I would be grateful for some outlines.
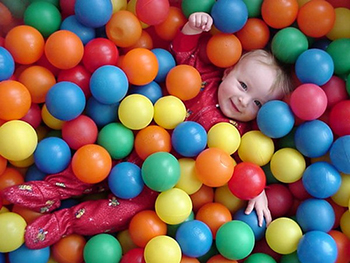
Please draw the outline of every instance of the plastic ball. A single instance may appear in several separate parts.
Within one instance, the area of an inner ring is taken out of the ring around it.
[[[327,233],[334,239],[335,243],[336,242],[338,254],[337,259],[338,262],[339,260],[339,263],[345,263],[349,260],[350,256],[350,241],[348,237],[345,234],[338,230],[332,230]]]
[[[71,262],[72,263],[79,263],[83,261],[83,251],[86,244],[86,241],[84,237],[80,235],[75,234],[71,234],[64,237],[51,246],[52,256],[53,260],[54,259],[58,262],[67,263]]]
[[[331,161],[338,171],[339,171],[346,174],[350,174],[350,161],[348,157],[350,156],[349,154],[350,140],[350,135],[347,135],[340,137],[334,141],[331,147],[329,152]]]
[[[75,14],[79,22],[88,27],[96,28],[104,26],[108,22],[111,17],[113,11],[113,7],[111,1],[107,0],[98,1],[96,0],[91,0],[87,1],[81,0],[76,0],[74,7]]]
[[[109,174],[112,167],[112,162],[111,157],[106,149],[101,146],[93,144],[88,144],[79,148],[74,154],[72,158],[71,164],[73,172],[76,177],[83,182],[92,184],[100,182],[104,180]]]
[[[13,58],[10,52],[6,49],[2,47],[0,47],[0,81],[6,80],[10,78],[13,74],[15,69],[15,63]]]
[[[233,158],[229,154],[223,150],[219,148],[207,148],[200,153],[197,157],[195,166],[198,179],[204,184],[211,187],[218,187],[222,186],[228,182],[232,176],[234,169],[235,162]]]
[[[339,76],[343,75],[347,74],[346,75],[350,73],[350,63],[348,63],[348,59],[350,58],[350,54],[349,50],[350,44],[350,39],[345,38],[341,38],[333,41],[329,44],[326,50],[327,53],[332,57],[334,64],[334,73]]]
[[[325,91],[327,98],[327,109],[331,109],[337,104],[344,100],[348,100],[348,95],[346,86],[347,84],[344,79],[341,78],[337,76],[333,75],[331,79],[325,84],[320,87]]]
[[[83,44],[79,37],[74,33],[70,31],[66,30],[58,30],[53,33],[47,38],[44,49],[46,57],[51,64],[56,67],[60,69],[69,69],[74,67],[78,65],[83,58],[84,48]]]
[[[86,103],[85,96],[83,92],[79,86],[71,82],[63,81],[55,84],[50,88],[46,95],[46,106],[51,115],[60,120],[67,121],[73,120],[79,116],[83,111],[85,107]]]
[[[148,84],[139,86],[137,85],[131,85],[129,88],[128,93],[131,94],[138,94],[143,95],[146,97],[154,104],[163,96],[162,88],[161,87],[156,81],[153,81],[149,83]]]
[[[224,68],[228,68],[232,66],[237,63],[240,58],[242,54],[242,47],[241,43],[239,39],[236,35],[227,33],[217,33],[210,38],[207,44],[206,51],[207,56],[211,63],[218,67]],[[243,1],[238,1],[240,2],[244,5]],[[220,0],[225,1],[227,0]]]
[[[345,38],[349,38],[350,34],[350,27],[349,29],[348,24],[350,21],[350,12],[349,8],[343,7],[337,7],[334,9],[335,13],[335,19],[334,24],[331,30],[326,34],[327,38],[334,41],[335,40]]]
[[[144,187],[144,183],[142,179],[141,173],[141,169],[135,164],[128,162],[121,162],[112,168],[108,177],[108,184],[109,188],[114,195],[120,198],[124,199],[128,199],[133,198],[139,195]]]
[[[43,104],[41,111],[41,115],[43,123],[48,127],[56,131],[61,130],[63,125],[64,121],[58,119],[53,116],[52,115],[48,110],[46,106],[46,104]]]
[[[232,154],[236,152],[241,142],[241,137],[239,132],[237,128],[231,124],[229,123],[224,122],[220,122],[212,126],[209,130],[207,134],[208,139],[207,140],[207,144],[209,148],[210,148],[214,147],[223,149],[225,151],[231,155]]]
[[[276,57],[279,60],[285,63],[294,64],[299,56],[301,54],[307,50],[309,46],[308,40],[306,36],[298,29],[293,27],[287,27],[280,30],[273,36],[271,44],[271,48],[272,52]]]
[[[0,233],[2,237],[7,237],[0,240],[0,252],[5,253],[13,251],[19,248],[24,242],[24,237],[25,229],[27,225],[26,221],[19,215],[12,212],[0,213]]]
[[[257,117],[257,123],[259,130],[267,136],[271,138],[280,138],[286,136],[292,129],[294,125],[295,121],[293,113],[291,109],[288,104],[282,101],[273,100],[266,103],[262,106],[258,112]]]
[[[127,263],[131,262],[138,263],[143,263],[144,261],[144,248],[133,248],[124,253],[122,258],[120,262],[121,263]]]
[[[175,186],[178,181],[180,177],[180,166],[178,161],[172,154],[165,152],[156,152],[147,157],[144,161],[142,165],[141,172],[143,181],[147,186],[153,190],[160,192],[168,190]]]
[[[64,19],[61,24],[60,27],[61,30],[66,30],[71,31],[77,35],[81,40],[84,45],[85,45],[96,37],[96,33],[94,28],[88,27],[80,23],[77,18],[74,14],[72,14]]]
[[[179,244],[183,254],[190,257],[199,257],[204,255],[208,252],[212,245],[213,237],[210,229],[204,222],[197,220],[191,220],[185,222],[181,224],[177,230],[176,235],[176,240]]]
[[[114,122],[118,117],[118,111],[119,103],[111,104],[105,104],[101,103],[94,98],[95,97],[90,97],[87,102],[85,110],[86,110],[86,115],[90,117],[96,124],[98,127],[102,127],[109,123]]]
[[[230,191],[236,196],[241,199],[246,200],[250,200],[258,196],[262,192],[265,187],[266,183],[266,179],[265,174],[261,167],[253,163],[246,162],[242,162],[237,164],[234,168],[233,174],[231,178],[229,179],[228,184]]]
[[[269,26],[273,28],[278,29],[284,28],[289,26],[296,20],[299,7],[297,1],[295,0],[281,1],[277,2],[272,0],[264,1],[261,6],[261,14],[263,19]]]
[[[210,12],[210,13],[213,18],[214,24],[216,28],[224,33],[234,33],[240,30],[244,26],[248,19],[248,11],[246,6],[244,2],[239,0],[219,0],[214,3]]]
[[[135,130],[140,130],[144,128],[150,124],[153,118],[154,110],[152,102],[146,97],[142,95],[138,94],[132,94],[125,97],[120,103],[118,110],[118,114],[120,122],[125,126],[130,129]]]
[[[169,1],[165,0],[138,0],[136,3],[135,9],[137,16],[140,20],[148,25],[156,25],[161,23],[167,18],[169,11],[170,6]]]
[[[181,260],[181,249],[178,243],[172,238],[164,235],[160,235],[151,239],[147,244],[144,251],[144,258],[146,263],[161,263],[165,262],[172,263],[179,263]]]
[[[122,61],[121,68],[125,73],[130,83],[136,85],[144,85],[149,83],[154,80],[158,73],[159,66],[158,63],[157,58],[155,54],[149,50],[145,48],[135,48],[126,53]]]
[[[233,219],[235,220],[239,220],[248,224],[253,231],[255,239],[255,241],[261,240],[264,237],[266,229],[266,223],[264,219],[262,226],[259,226],[258,218],[256,213],[254,209],[250,214],[246,214],[244,208],[242,208],[238,210],[233,214]]]
[[[319,120],[314,120],[312,121],[306,122],[297,127],[294,138],[295,142],[296,149],[306,157],[315,158],[320,157],[326,154],[330,148],[333,142],[333,135],[332,131],[329,126],[325,123]]]
[[[236,31],[236,35],[240,41],[242,46],[243,50],[250,51],[256,49],[265,48],[270,38],[270,33],[269,28],[265,22],[262,19],[258,18],[249,18],[243,28],[237,32]]]
[[[344,100],[337,103],[331,108],[329,118],[329,125],[332,130],[335,134],[339,136],[350,135],[350,126],[347,121],[350,115],[349,107],[350,105],[350,100]]]
[[[162,48],[155,48],[150,50],[156,55],[156,57],[158,62],[159,68],[158,72],[154,80],[159,83],[164,82],[168,73],[172,68],[176,66],[176,63],[174,58],[171,53],[167,50]]]
[[[263,253],[254,253],[250,255],[249,255],[247,259],[243,262],[248,263],[276,263],[275,259],[271,256],[267,254]]]
[[[233,260],[239,260],[244,258],[248,256],[252,251],[254,247],[255,243],[255,239],[253,231],[248,224],[242,221],[238,220],[233,220],[224,224],[218,229],[216,237],[216,245],[218,250],[221,255],[228,259]]]
[[[170,95],[176,96],[183,101],[189,100],[195,97],[199,94],[201,88],[202,82],[201,76],[196,68],[192,66],[183,64],[182,65],[178,65],[170,69],[166,77],[166,88]]]
[[[155,203],[155,210],[157,214],[161,220],[168,224],[173,225],[179,224],[185,221],[192,212],[192,202],[190,196],[184,191],[178,188],[171,188],[171,189],[161,192],[158,196]]]
[[[332,197],[331,195],[331,200],[335,202],[338,205],[343,207],[347,207],[350,199],[350,178],[345,174],[341,173],[341,180],[342,182],[337,192]]]
[[[332,207],[326,200],[310,198],[302,202],[298,207],[296,211],[296,220],[299,225],[302,229],[304,233],[317,230],[318,231],[327,232],[331,230],[335,222],[335,216],[334,211]]]
[[[320,231],[312,231],[305,233],[299,242],[297,251],[298,257],[301,262],[316,263],[336,262],[337,256],[337,248],[336,243],[332,237],[328,234],[324,232]]]
[[[279,181],[285,183],[291,183],[295,182],[301,178],[306,167],[306,162],[303,155],[298,151],[292,148],[282,148],[274,153],[271,159],[270,166],[271,171],[274,177]]]
[[[302,237],[302,231],[299,225],[293,220],[289,218],[285,217],[279,217],[281,218],[274,219],[267,228],[265,236],[268,244],[271,249],[276,252],[280,254],[288,254],[292,253],[297,250],[297,248],[299,241]]]
[[[24,183],[24,179],[23,176],[17,168],[11,167],[7,167],[4,171],[0,176],[0,191],[8,187],[9,187],[22,184]],[[4,205],[8,205],[11,203],[4,198],[3,197],[3,201],[2,201]]]
[[[43,248],[39,249],[29,249],[24,243],[22,246],[17,249],[13,251],[9,252],[9,258],[10,262],[15,262],[22,263],[30,261],[33,261],[39,263],[44,263],[48,262],[50,255],[50,248],[48,247]]]
[[[122,250],[119,241],[113,236],[109,234],[103,234],[99,234],[94,236],[88,240],[84,248],[83,252],[83,256],[86,263],[92,263],[97,262],[101,259],[101,255],[103,255],[103,259],[105,263],[110,263],[119,262],[122,256]]]
[[[321,86],[328,82],[332,76],[334,72],[334,63],[332,57],[327,52],[320,49],[311,48],[305,51],[299,55],[295,63],[295,72],[298,79],[303,83],[312,83]]]
[[[15,80],[5,80],[0,83],[0,119],[5,120],[14,120],[19,119],[25,116],[29,110],[31,105],[31,97],[30,93],[26,87],[21,83]]]
[[[119,47],[128,47],[133,45],[137,43],[142,34],[142,28],[139,19],[131,12],[127,10],[121,10],[114,13],[106,25],[105,30],[108,38]]]
[[[169,94],[168,96],[164,96],[159,99],[154,105],[154,121],[160,126],[166,129],[173,129],[179,124],[185,120],[186,114],[186,108],[183,102],[178,98]]]
[[[5,38],[5,43],[4,47],[10,52],[15,62],[18,63],[28,65],[37,62],[43,54],[44,52],[45,41],[44,38],[38,30],[33,27],[26,25],[18,25],[20,26],[13,27],[7,34]]]
[[[261,131],[255,130],[249,131],[244,134],[241,139],[241,143],[238,149],[238,155],[242,161],[254,163],[260,166],[264,166],[270,161],[275,150],[274,144],[271,138],[265,135]]]
[[[195,169],[195,160],[191,158],[182,158],[178,159],[180,167],[180,177],[178,181],[175,186],[176,187],[180,189],[185,191],[186,193],[190,195],[198,191],[202,185],[202,183],[198,178]]]
[[[183,0],[181,3],[181,8],[185,16],[188,18],[190,15],[191,14],[195,12],[203,12],[210,13],[211,9],[215,2],[214,0]]]
[[[32,126],[26,122],[19,120],[12,120],[14,121],[9,121],[0,126],[0,154],[5,158],[9,160],[18,161],[23,160],[27,158],[32,155],[35,150],[37,146],[38,137],[36,132]]]
[[[272,183],[267,186],[265,190],[272,218],[276,218],[280,217],[285,216],[290,213],[291,210],[293,205],[294,197],[292,193],[286,185],[279,183]]]

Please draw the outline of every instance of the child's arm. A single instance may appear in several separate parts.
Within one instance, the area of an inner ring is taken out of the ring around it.
[[[249,199],[248,205],[245,211],[246,214],[250,214],[254,208],[255,208],[258,218],[259,227],[260,226],[262,226],[264,218],[265,218],[266,226],[268,226],[272,220],[271,214],[269,209],[268,206],[268,201],[266,196],[265,189],[261,194],[254,198],[250,200]]]
[[[209,14],[202,12],[197,12],[191,14],[188,19],[188,22],[183,26],[182,30],[183,34],[188,35],[192,35],[199,34],[205,31],[207,31],[206,32],[210,30],[213,24],[213,20],[211,16]]]

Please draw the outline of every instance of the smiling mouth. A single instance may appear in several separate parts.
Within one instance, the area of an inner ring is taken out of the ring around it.
[[[239,113],[240,113],[240,111],[232,100],[231,99],[231,104],[233,109]]]

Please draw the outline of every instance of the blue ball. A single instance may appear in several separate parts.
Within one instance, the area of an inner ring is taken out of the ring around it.
[[[339,171],[346,174],[350,174],[350,135],[345,135],[335,140],[331,147],[330,152],[330,158],[332,163],[336,168]]]
[[[296,220],[304,232],[307,232],[316,230],[320,231],[327,232],[331,230],[334,224],[335,220],[335,215],[334,211],[332,207],[326,200],[322,199],[311,198],[303,201],[298,207],[296,213]]]
[[[115,122],[116,119],[117,121],[118,116],[118,112],[119,102],[114,104],[104,104],[98,101],[93,97],[92,96],[88,99],[86,107],[86,113],[96,124],[100,128],[110,123]]]
[[[62,22],[60,26],[61,31],[62,30],[67,30],[72,32],[76,34],[81,40],[84,45],[88,43],[90,40],[94,39],[96,35],[95,33],[95,29],[90,27],[88,27],[80,23],[77,19],[75,15],[73,15],[66,17]]]
[[[100,102],[104,104],[114,104],[120,102],[125,96],[128,90],[129,84],[126,74],[122,71],[119,67],[111,65],[106,65],[100,67],[93,72],[90,79],[90,87],[91,93],[94,98]]]
[[[88,27],[95,28],[104,26],[108,22],[112,15],[113,11],[113,6],[111,0],[76,0],[74,8],[75,14],[79,22]]]
[[[10,78],[13,74],[15,69],[15,63],[13,58],[9,51],[3,47],[0,46],[0,81],[6,80]]]
[[[329,150],[333,142],[333,135],[332,131],[328,125],[324,122],[320,120],[314,120],[305,122],[297,127],[295,133],[294,138],[296,149],[305,156],[311,158],[315,158],[320,157],[326,154]]]
[[[25,263],[30,262],[41,263],[47,263],[50,257],[50,247],[48,246],[44,248],[38,249],[30,249],[24,244],[17,249],[13,251],[9,252],[9,261],[13,263]]]
[[[141,170],[136,164],[129,162],[121,162],[113,167],[108,177],[108,184],[111,191],[115,196],[119,198],[126,199],[133,198],[139,195],[143,189],[144,183],[141,174]]]
[[[67,199],[61,200],[61,204],[58,209],[61,210],[61,209],[70,208],[74,206],[79,204],[80,203],[78,199],[68,198],[70,199]]]
[[[282,101],[276,100],[272,100],[262,105],[262,106],[258,112],[257,117],[257,124],[261,132],[267,136],[271,138],[280,138],[286,136],[293,128],[295,120],[294,115],[288,104]]]
[[[46,177],[46,173],[45,173],[38,168],[35,164],[32,164],[27,170],[25,174],[25,180],[26,182],[33,181],[42,181]]]
[[[334,166],[326,162],[315,162],[308,166],[305,170],[302,177],[302,181],[305,189],[310,195],[314,197],[323,199],[328,198],[335,194],[339,189],[341,185],[342,181],[341,175]]]
[[[71,160],[71,151],[67,143],[63,139],[55,137],[48,137],[50,138],[45,138],[38,143],[33,155],[34,155],[34,161],[37,167],[43,172],[47,174],[51,174],[61,172],[67,168]]]
[[[168,73],[172,68],[176,66],[176,63],[174,58],[170,52],[162,48],[155,48],[150,51],[155,54],[158,62],[159,68],[158,72],[154,80],[159,83],[164,82]]]
[[[238,31],[243,28],[246,23],[248,19],[248,10],[246,4],[241,0],[217,0],[213,5],[211,11],[211,15],[213,19],[214,24],[217,29],[224,33],[234,33]]]
[[[298,244],[297,249],[298,258],[300,262],[315,263],[326,263],[335,262],[337,258],[337,245],[333,238],[328,234],[324,232],[320,231],[311,231],[304,234],[300,240]]]
[[[84,93],[80,87],[76,84],[72,82],[67,81],[63,81],[55,84],[50,88],[46,95],[46,105],[47,109],[52,116],[60,120],[65,121],[69,121],[74,119],[80,115],[84,110],[86,103],[86,99]]]
[[[255,238],[256,241],[260,240],[264,237],[266,229],[266,224],[265,220],[263,221],[263,225],[260,227],[258,223],[258,218],[255,210],[253,210],[250,214],[246,214],[244,211],[246,210],[244,209],[243,208],[236,211],[233,217],[234,220],[238,220],[242,221],[246,223],[250,226],[253,231]]]
[[[197,220],[191,220],[182,223],[178,228],[176,234],[175,238],[179,245],[183,254],[189,257],[199,257],[204,255],[210,250],[212,243],[213,237],[210,229],[204,222]]]
[[[137,85],[131,85],[129,89],[129,93],[132,94],[139,94],[143,95],[149,99],[154,105],[156,101],[163,96],[161,87],[160,86],[157,82],[153,81],[149,83],[148,84],[139,86]]]
[[[299,80],[303,83],[312,83],[321,86],[328,82],[333,75],[334,71],[334,63],[332,58],[325,50],[315,48],[311,48],[303,52],[297,59],[295,65],[295,73]]]
[[[0,253],[0,263],[6,263],[5,253]]]
[[[181,155],[185,157],[195,157],[206,148],[207,142],[207,135],[206,131],[203,126],[196,122],[192,121],[184,121],[176,126],[172,134],[171,139],[172,145],[175,151]]]

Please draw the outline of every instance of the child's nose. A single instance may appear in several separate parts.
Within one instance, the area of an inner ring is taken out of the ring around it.
[[[239,100],[242,105],[242,106],[246,107],[249,103],[249,99],[248,96],[241,96],[239,99]]]

